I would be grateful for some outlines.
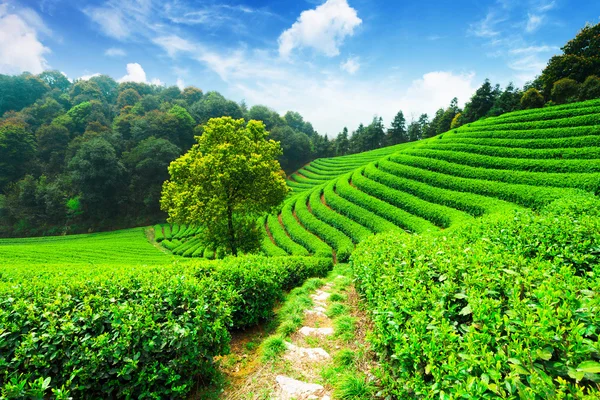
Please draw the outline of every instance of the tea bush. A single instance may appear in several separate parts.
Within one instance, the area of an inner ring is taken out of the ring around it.
[[[331,259],[296,257],[265,257],[251,256],[214,261],[199,261],[155,267],[66,267],[3,268],[0,277],[0,384],[3,398],[22,398],[28,395],[40,398],[51,395],[78,398],[185,398],[197,381],[209,383],[214,376],[213,357],[228,353],[230,339],[229,330],[243,328],[269,318],[276,301],[287,291],[313,276],[324,276],[332,267]]]
[[[589,196],[561,200],[549,205],[541,215],[528,211],[518,211],[502,216],[495,215],[445,233],[418,235],[391,233],[376,236],[359,245],[352,257],[357,289],[366,302],[374,323],[373,346],[381,358],[383,386],[390,395],[399,398],[451,399],[458,398],[517,398],[528,399],[567,398],[598,398],[600,377],[600,349],[598,338],[600,323],[600,224],[598,199]]]

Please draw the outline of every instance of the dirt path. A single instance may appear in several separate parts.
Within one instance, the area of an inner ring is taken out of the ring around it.
[[[267,338],[255,336],[264,339],[258,353],[236,356],[227,363],[229,384],[219,398],[236,400],[251,399],[297,400],[342,398],[345,389],[349,387],[361,393],[361,398],[376,398],[377,384],[373,374],[376,363],[365,342],[368,318],[361,312],[357,294],[352,285],[351,274],[347,265],[339,265],[324,280],[312,279],[288,298],[281,308],[280,324],[275,333]],[[239,342],[233,345],[234,351],[247,348],[247,344]],[[293,317],[287,314],[298,304],[303,304]],[[289,329],[291,321],[299,318],[293,329]]]

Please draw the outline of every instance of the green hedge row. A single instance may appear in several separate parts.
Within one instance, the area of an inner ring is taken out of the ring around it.
[[[352,174],[352,182],[358,189],[366,193],[406,211],[414,216],[413,226],[418,226],[412,231],[421,232],[436,228],[432,225],[443,228],[447,228],[454,224],[461,223],[471,218],[469,215],[455,209],[427,201],[411,194],[388,186],[384,183],[378,182],[370,179],[364,176],[364,169]]]
[[[161,242],[165,239],[165,237],[163,233],[163,228],[160,224],[156,224],[158,225],[155,225],[153,229],[154,229],[155,241],[160,243]]]
[[[172,240],[172,226],[170,225],[164,225],[163,229],[164,233],[164,239]]]
[[[346,172],[349,172],[347,168],[324,168],[317,166],[315,166],[313,162],[303,168],[303,170],[316,174],[323,176],[338,176]]]
[[[301,245],[295,242],[289,237],[284,228],[280,223],[277,216],[272,215],[268,215],[267,220],[267,225],[278,247],[279,247],[286,251],[288,254],[296,256],[308,256],[309,254],[308,250]]]
[[[333,248],[336,252],[337,260],[341,262],[347,262],[354,248],[352,240],[343,233],[335,228],[320,220],[310,211],[307,205],[309,199],[310,191],[298,197],[295,206],[295,210],[299,221],[307,230],[317,236]]]
[[[270,238],[267,232],[266,227],[267,216],[259,218],[259,224],[262,236],[261,249],[265,255],[273,257],[274,256],[287,256],[288,254],[286,251],[276,245]]]
[[[474,138],[454,138],[447,141],[453,144],[485,145],[488,146],[498,146],[510,148],[552,149],[573,148],[596,147],[600,147],[600,135],[595,136],[588,136],[548,139],[496,139]]]
[[[437,229],[434,225],[423,219],[415,216],[397,207],[364,192],[352,186],[346,178],[341,178],[336,183],[336,188],[337,192],[340,196],[381,217],[401,228],[413,232],[421,232],[428,229]],[[350,179],[355,179],[355,175],[360,174],[357,172],[352,174]]]
[[[306,169],[306,167],[304,168],[299,170],[298,172],[306,177],[306,178],[319,181],[325,181],[333,179],[339,177],[340,173],[315,173]]]
[[[492,125],[501,126],[507,123],[536,121],[549,120],[596,114],[600,114],[600,105],[596,105],[592,106],[588,106],[558,110],[551,108],[545,109],[545,112],[540,112],[533,114],[520,114],[512,115],[512,113],[501,118],[491,118],[483,119],[471,124],[471,127],[478,126],[487,126]]]
[[[214,262],[203,261],[154,267],[107,267],[69,268],[39,267],[26,270],[7,267],[2,272],[7,281],[0,281],[0,387],[4,399],[30,398],[24,392],[34,380],[49,378],[50,383],[38,398],[48,398],[51,390],[63,389],[64,398],[90,399],[97,398],[186,398],[197,382],[208,383],[216,375],[212,357],[228,353],[230,336],[227,330],[244,328],[269,318],[276,301],[287,291],[313,276],[324,276],[332,267],[332,260],[307,257],[240,257]]]
[[[509,398],[532,399],[596,399],[600,394],[600,368],[597,330],[600,325],[600,252],[600,221],[597,217],[598,203],[596,198],[596,216],[563,214],[564,203],[559,206],[559,214],[540,216],[528,211],[483,220],[442,235],[416,236],[393,233],[375,236],[358,246],[352,257],[356,288],[366,304],[375,328],[370,338],[373,350],[380,356],[382,397],[396,398],[450,399],[471,398],[482,399]]]
[[[600,99],[595,99],[582,102],[570,103],[561,105],[535,109],[521,110],[501,115],[502,116],[495,117],[497,120],[518,115],[541,114],[553,110],[567,110],[580,108],[585,107],[600,106]]]
[[[467,144],[440,143],[439,144],[421,147],[424,149],[432,150],[457,151],[497,157],[546,160],[547,159],[567,159],[571,160],[576,159],[584,160],[587,159],[600,159],[600,147],[560,148],[538,149],[520,148]]]
[[[195,245],[189,247],[186,251],[182,253],[182,256],[187,258],[194,257],[194,255],[199,249],[204,247],[204,245],[202,242],[198,241],[193,244]]]
[[[473,167],[430,158],[420,157],[398,153],[390,157],[391,161],[405,165],[417,167],[458,177],[525,185],[545,187],[577,188],[591,192],[596,193],[600,187],[600,174],[572,173],[567,174],[503,170]]]
[[[273,309],[277,301],[281,300],[284,293],[301,284],[307,278],[325,276],[333,266],[331,258],[308,257],[272,257],[246,256],[237,258],[233,257],[220,261],[200,264],[196,274],[200,278],[209,276],[220,282],[224,282],[226,287],[235,288],[239,296],[231,302],[233,329],[243,329],[269,319],[273,314]]]
[[[379,162],[379,168],[386,172],[406,178],[414,180],[437,187],[463,192],[472,193],[484,196],[489,196],[530,208],[536,209],[542,207],[555,200],[563,197],[582,193],[581,190],[560,188],[530,186],[519,184],[512,184],[501,182],[496,182],[477,179],[464,178],[414,167],[409,165],[384,162]]]
[[[172,250],[175,255],[182,255],[188,250],[192,247],[200,243],[200,239],[191,239],[184,242],[179,246]]]
[[[282,221],[287,231],[292,239],[306,248],[312,254],[318,257],[327,257],[332,255],[332,249],[318,237],[311,233],[299,223],[294,214],[294,201],[287,201],[283,207],[281,213]]]
[[[487,125],[473,124],[459,128],[461,132],[471,131],[504,130],[526,130],[533,129],[556,128],[572,127],[587,126],[600,125],[600,114],[588,115],[571,117],[558,119],[523,122],[508,123],[497,125]]]
[[[596,136],[600,135],[600,129],[596,126],[576,126],[574,127],[557,128],[535,129],[520,131],[502,130],[500,126],[498,130],[476,131],[452,131],[452,134],[448,134],[443,136],[439,141],[452,141],[458,138],[483,138],[514,139],[540,139],[563,138],[573,138],[581,136]]]
[[[323,194],[324,189],[316,189],[311,192],[309,199],[313,214],[323,221],[349,236],[355,244],[372,235],[371,231],[353,220],[331,209],[321,201],[321,197]]]
[[[331,183],[323,189],[326,202],[334,210],[375,233],[377,233],[401,229],[394,224],[374,213],[365,209],[342,197],[337,194],[336,191],[337,182],[349,179],[350,175],[346,175],[338,180]]]
[[[418,197],[424,200],[456,209],[477,217],[487,213],[501,212],[515,209],[515,205],[492,197],[488,197],[470,193],[466,193],[437,187],[412,179],[408,179],[402,176],[403,166],[387,161],[380,161],[377,166],[373,165],[367,166],[364,171],[365,176],[392,188],[406,192]]]
[[[583,160],[573,159],[525,159],[489,156],[460,151],[448,151],[440,149],[434,150],[421,148],[416,151],[407,151],[402,154],[436,159],[458,164],[484,168],[512,170],[518,171],[564,173],[596,173],[600,172],[600,159],[587,159]]]

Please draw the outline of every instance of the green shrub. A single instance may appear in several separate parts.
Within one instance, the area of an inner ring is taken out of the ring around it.
[[[310,202],[313,214],[321,220],[332,226],[350,237],[354,243],[357,243],[372,235],[372,232],[368,229],[339,213],[331,209],[322,202],[326,199],[322,188],[311,191]],[[323,201],[321,199],[323,196]]]
[[[374,181],[364,176],[364,169],[353,174],[353,184],[359,189],[377,198],[395,206],[409,213],[413,216],[410,225],[407,229],[417,232],[421,232],[435,228],[432,224],[442,228],[447,228],[452,225],[463,222],[470,217],[466,214],[455,209],[432,203],[406,192],[390,187],[385,183]]]
[[[377,233],[400,229],[396,225],[377,215],[372,212],[365,209],[342,197],[336,193],[336,180],[327,185],[324,189],[324,196],[326,201],[329,206],[340,214],[345,216],[363,227],[367,228],[373,232]],[[349,179],[350,175],[347,175],[339,179]]]
[[[493,216],[447,233],[412,236],[393,233],[376,236],[359,245],[352,257],[357,289],[366,302],[374,324],[374,332],[370,340],[382,363],[382,382],[389,395],[398,398],[582,398],[586,394],[593,398],[598,395],[598,327],[600,323],[599,269],[600,253],[600,220],[595,216],[577,215],[577,211],[594,210],[598,216],[598,201],[593,197],[579,210],[580,199],[560,200],[548,207],[559,215],[548,211],[541,216],[524,210],[504,217]]]
[[[285,203],[281,213],[282,221],[286,229],[290,236],[295,242],[299,243],[307,249],[313,254],[318,257],[324,257],[331,256],[332,250],[328,245],[316,236],[305,229],[297,220],[294,214],[294,202],[289,200]]]
[[[282,298],[284,293],[301,284],[308,278],[323,276],[333,267],[331,259],[307,257],[273,257],[248,256],[239,258],[232,257],[221,261],[195,263],[198,270],[197,276],[209,276],[221,282],[225,282],[227,286],[234,288],[240,297],[231,304],[232,309],[233,327],[237,329],[245,328],[266,320],[272,316],[275,303]]]
[[[0,381],[5,391],[24,374],[30,382],[51,376],[51,387],[57,390],[64,386],[74,398],[140,397],[155,398],[184,397],[196,382],[196,376],[209,381],[213,375],[212,357],[228,351],[229,335],[226,328],[231,324],[231,304],[236,292],[211,279],[186,279],[181,267],[164,267],[150,268],[84,270],[79,269],[67,277],[63,268],[36,268],[37,279],[22,280],[17,284],[0,284],[0,352],[3,356],[0,365]]]
[[[159,224],[158,224],[154,226],[154,230],[155,238],[156,242],[160,242],[159,243],[165,239],[162,226]]]
[[[309,252],[302,246],[291,239],[286,232],[276,216],[272,215],[268,215],[267,220],[267,225],[277,245],[283,249],[289,254],[296,256],[308,256]]]
[[[461,178],[466,178],[475,179],[483,183],[495,180],[494,185],[502,182],[512,184],[517,184],[553,188],[553,187],[566,188],[576,188],[594,193],[600,188],[600,174],[590,173],[570,173],[566,174],[542,172],[534,172],[492,169],[472,167],[467,165],[453,163],[442,160],[414,156],[399,153],[390,157],[391,161],[404,165],[420,168]]]
[[[309,197],[311,192],[307,192],[304,194],[300,195],[295,203],[295,208],[298,219],[303,226],[309,231],[320,238],[335,249],[337,254],[337,259],[341,262],[347,262],[354,248],[352,240],[335,228],[318,219],[308,208]]]
[[[543,107],[545,102],[544,98],[538,90],[534,88],[529,88],[523,95],[520,101],[521,105],[524,109],[533,109]]]

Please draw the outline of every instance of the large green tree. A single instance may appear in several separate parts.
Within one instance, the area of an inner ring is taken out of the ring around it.
[[[32,166],[32,162],[35,155],[36,146],[33,135],[28,131],[24,125],[17,122],[9,121],[0,125],[0,194],[4,191],[10,182],[16,181],[25,175]]]
[[[543,71],[539,78],[543,86],[543,93],[546,98],[549,98],[555,83],[559,80],[565,78],[569,78],[581,83],[590,75],[597,75],[600,70],[600,23],[595,25],[587,25],[579,32],[575,38],[570,41],[562,48],[563,54],[552,57]]]
[[[237,255],[239,250],[248,251],[258,245],[258,240],[248,241],[248,232],[253,230],[256,218],[259,214],[270,210],[282,202],[289,190],[277,158],[282,152],[279,143],[268,139],[268,134],[262,122],[223,117],[209,120],[204,127],[202,136],[197,137],[197,143],[185,154],[169,165],[170,180],[164,183],[160,208],[169,213],[169,221],[203,226],[207,242],[217,246],[226,246],[233,255]]]

